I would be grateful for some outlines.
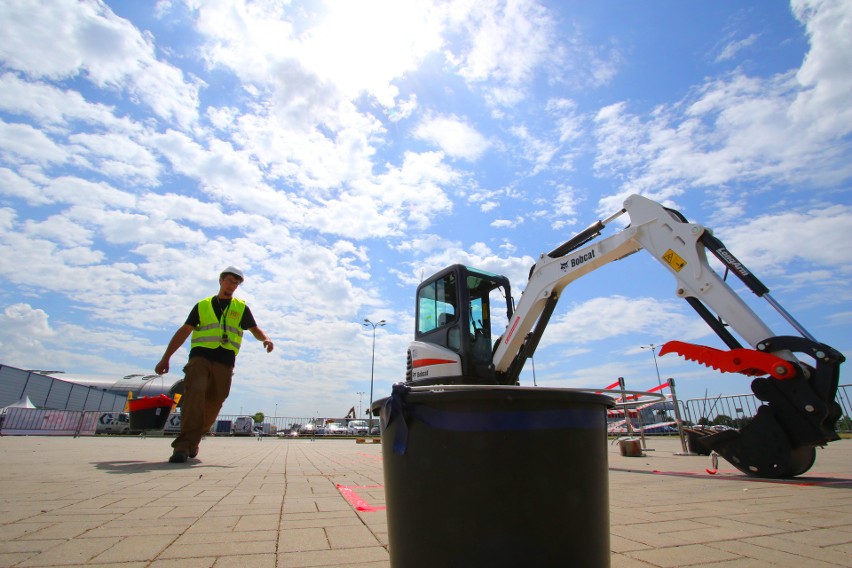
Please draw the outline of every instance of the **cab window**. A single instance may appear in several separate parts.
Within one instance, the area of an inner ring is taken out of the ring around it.
[[[418,309],[417,329],[418,333],[426,333],[449,324],[456,319],[458,312],[458,300],[456,294],[456,274],[449,274],[444,277],[420,289],[417,301]]]

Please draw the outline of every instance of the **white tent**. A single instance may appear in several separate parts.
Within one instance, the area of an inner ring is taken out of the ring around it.
[[[35,409],[36,407],[30,400],[28,396],[24,395],[21,399],[14,403],[0,409],[0,414],[5,414],[8,408],[24,408]]]

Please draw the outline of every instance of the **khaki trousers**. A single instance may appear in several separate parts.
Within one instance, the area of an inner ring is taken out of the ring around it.
[[[171,445],[175,451],[183,451],[189,453],[199,446],[201,439],[212,427],[224,402],[229,394],[234,368],[198,356],[190,358],[184,369],[184,392],[181,398],[181,432]]]

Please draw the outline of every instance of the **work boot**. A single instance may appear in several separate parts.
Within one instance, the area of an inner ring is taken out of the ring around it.
[[[175,450],[171,456],[168,461],[171,463],[185,463],[187,460],[187,453],[183,451]]]

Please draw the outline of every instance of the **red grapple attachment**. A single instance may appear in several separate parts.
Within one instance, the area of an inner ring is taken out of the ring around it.
[[[671,352],[676,353],[688,360],[694,361],[711,368],[724,372],[735,372],[750,376],[760,376],[769,375],[777,379],[790,379],[796,376],[795,368],[792,363],[774,355],[750,349],[739,348],[726,351],[709,347],[677,341],[669,341],[663,345],[659,353],[661,356]]]
[[[749,375],[760,375],[752,381],[751,388],[756,398],[763,402],[754,417],[738,431],[730,430],[702,437],[699,442],[717,453],[741,471],[752,476],[767,478],[783,478],[801,475],[810,469],[815,460],[815,449],[839,438],[834,426],[843,412],[835,399],[839,380],[839,365],[846,360],[843,355],[829,346],[805,338],[793,336],[780,336],[766,339],[757,345],[757,350],[737,349],[726,351],[674,341],[666,343],[660,353],[675,352],[689,359],[724,372],[737,372]],[[814,358],[815,366],[795,364],[770,354],[781,351],[804,354]]]

